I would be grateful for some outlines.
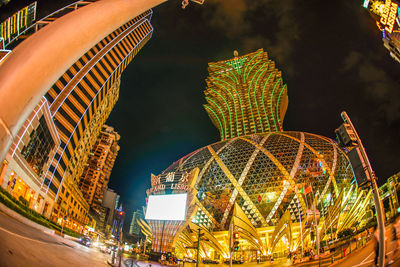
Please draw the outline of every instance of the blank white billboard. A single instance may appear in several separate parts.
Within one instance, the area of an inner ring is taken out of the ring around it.
[[[149,195],[145,218],[147,220],[174,220],[181,221],[185,220],[186,211],[187,194],[180,194],[158,195]]]

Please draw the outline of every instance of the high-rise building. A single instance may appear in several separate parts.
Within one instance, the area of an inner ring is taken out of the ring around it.
[[[109,226],[110,230],[113,223],[115,210],[117,209],[116,206],[118,203],[119,195],[109,188],[107,188],[104,193],[103,195],[102,206],[100,214],[100,219],[101,221],[99,226],[99,230],[105,233],[106,231],[107,226]]]
[[[214,125],[218,128],[222,140],[245,135],[283,130],[282,126],[288,103],[287,90],[286,85],[283,84],[281,72],[275,68],[275,62],[267,58],[268,54],[261,49],[241,57],[236,56],[232,59],[209,63],[208,66],[209,76],[206,80],[207,86],[205,93],[205,98],[208,103],[204,105],[206,110]]]
[[[113,127],[103,125],[102,129],[91,152],[79,183],[79,187],[82,192],[84,197],[94,211],[100,214],[101,206],[102,208],[103,194],[107,188],[113,166],[119,150],[118,141],[120,137],[118,133],[114,131]]]
[[[25,32],[32,25],[36,19],[36,10],[37,2],[34,2],[15,13],[0,24],[0,66],[6,57],[11,51],[11,45],[16,45],[17,43],[16,39],[20,38],[22,39],[26,37]]]
[[[119,201],[120,199],[120,195],[117,195],[115,201],[114,209],[118,209],[119,203],[120,205]]]
[[[48,90],[46,94],[32,112],[19,133],[0,168],[2,186],[18,197],[29,199],[31,208],[38,206],[37,210],[60,224],[67,215],[68,221],[65,226],[78,230],[88,221],[89,205],[78,186],[81,177],[92,149],[105,122],[118,99],[120,80],[122,72],[151,37],[153,28],[150,22],[152,11],[149,10],[125,23],[111,32],[79,58]],[[47,17],[31,25],[25,32],[24,38],[30,34],[40,30],[65,15],[93,2],[94,1],[79,1],[53,13]],[[24,39],[19,38],[14,41],[19,42]],[[8,47],[14,47],[10,42]]]
[[[381,198],[383,206],[385,213],[385,220],[389,220],[396,216],[400,211],[400,206],[399,202],[400,198],[400,172],[397,173],[389,177],[384,184],[379,187],[379,194]],[[373,205],[373,203],[370,204]]]
[[[17,40],[20,38],[22,40],[31,34],[25,32],[29,29],[35,30],[30,26],[35,23],[36,17],[36,11],[37,3],[36,1],[21,9],[15,13],[0,24],[0,38],[3,39],[4,47],[11,49],[18,44]]]
[[[310,223],[313,213],[312,203],[317,203],[319,215],[320,240],[329,239],[327,227],[334,225],[330,230],[334,236],[340,231],[351,227],[356,223],[361,227],[368,222],[364,218],[371,196],[357,188],[349,161],[345,153],[334,140],[315,134],[296,131],[284,131],[282,125],[288,103],[287,90],[282,80],[281,72],[275,68],[275,64],[261,48],[255,52],[239,56],[236,51],[232,59],[209,63],[209,76],[206,80],[208,88],[204,91],[207,103],[205,108],[214,124],[220,132],[221,140],[201,148],[179,159],[158,175],[151,177],[151,189],[147,190],[148,195],[187,194],[185,221],[147,220],[149,225],[142,228],[145,234],[152,237],[152,250],[157,253],[172,251],[183,257],[192,254],[189,250],[198,239],[197,234],[199,225],[207,240],[203,242],[202,254],[210,258],[229,257],[229,229],[231,225],[240,233],[240,257],[249,259],[254,256],[250,251],[260,251],[262,256],[272,253],[286,253],[297,249],[302,244],[316,244]]]
[[[139,236],[140,234],[140,226],[137,221],[137,220],[145,218],[144,217],[143,212],[139,209],[137,209],[137,210],[133,212],[132,218],[130,226],[129,233],[130,235],[134,235]]]

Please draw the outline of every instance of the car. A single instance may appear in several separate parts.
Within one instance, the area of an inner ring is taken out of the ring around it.
[[[219,262],[214,260],[208,259],[204,259],[202,262],[205,264],[218,264]]]
[[[111,249],[110,247],[106,245],[102,245],[101,247],[100,245],[100,251],[104,253],[109,254],[111,253]]]
[[[79,238],[78,241],[79,243],[88,247],[90,247],[92,243],[92,241],[89,237],[83,236]]]

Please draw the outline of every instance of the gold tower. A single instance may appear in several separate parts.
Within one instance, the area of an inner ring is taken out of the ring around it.
[[[218,129],[222,140],[229,139],[235,137],[259,133],[282,131],[283,120],[288,106],[287,87],[283,84],[281,72],[275,68],[275,62],[268,58],[268,54],[261,49],[256,51],[239,57],[237,51],[234,52],[234,58],[232,59],[209,63],[208,71],[210,76],[206,79],[207,88],[204,92],[207,103],[204,106],[213,123]]]

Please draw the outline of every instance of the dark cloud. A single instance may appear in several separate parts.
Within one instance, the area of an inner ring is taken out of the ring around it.
[[[300,38],[300,31],[294,15],[295,7],[295,1],[291,0],[285,1],[262,1],[240,0],[210,0],[206,2],[209,7],[205,13],[206,19],[210,27],[220,29],[223,34],[230,40],[238,42],[237,46],[244,50],[239,52],[243,54],[262,48],[269,52],[271,58],[279,62],[280,65],[285,65],[285,71],[290,74],[294,74],[294,67],[291,63],[291,58],[294,48],[294,42]]]
[[[9,3],[11,1],[9,0],[0,0],[0,7],[3,5],[5,5]]]
[[[267,47],[271,54],[280,64],[285,65],[285,71],[290,75],[294,75],[294,66],[291,59],[294,51],[295,43],[300,37],[300,30],[298,26],[300,24],[296,21],[294,12],[295,6],[295,1],[289,0],[291,1],[275,1],[272,7],[277,17],[277,23],[275,31],[276,31],[275,40],[271,45]]]
[[[369,101],[373,102],[374,105],[378,107],[375,113],[380,117],[375,119],[383,119],[388,123],[398,123],[400,120],[400,95],[400,85],[399,81],[392,77],[389,72],[381,67],[377,63],[377,55],[370,54],[366,55],[355,51],[351,51],[344,61],[343,72],[350,72],[355,71],[358,77],[355,77],[362,85],[363,92]]]
[[[211,27],[222,29],[227,36],[232,38],[241,35],[249,29],[250,25],[248,21],[246,21],[246,14],[248,11],[248,6],[245,0],[226,0],[222,1],[218,0],[207,0],[207,5],[209,7],[205,13],[208,22]]]

